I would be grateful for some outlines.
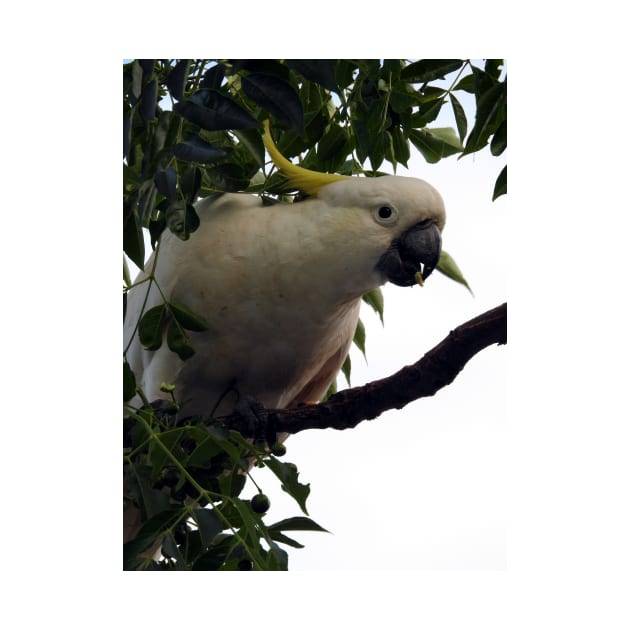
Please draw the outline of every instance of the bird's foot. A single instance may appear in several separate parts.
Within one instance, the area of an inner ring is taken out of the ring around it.
[[[243,418],[246,424],[246,429],[247,435],[253,438],[254,443],[265,443],[270,446],[274,445],[276,441],[275,423],[272,422],[267,411],[260,401],[251,396],[242,396],[233,410]]]

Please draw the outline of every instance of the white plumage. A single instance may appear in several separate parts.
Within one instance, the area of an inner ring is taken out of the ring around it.
[[[200,201],[196,207],[202,225],[184,242],[169,232],[162,235],[155,274],[143,312],[163,302],[163,297],[186,305],[209,322],[209,330],[189,334],[196,354],[184,362],[164,344],[158,351],[146,351],[134,334],[126,357],[145,395],[149,400],[171,397],[160,391],[161,382],[172,383],[183,413],[224,414],[232,409],[238,396],[251,395],[268,408],[277,408],[320,399],[336,376],[349,349],[357,323],[362,295],[390,279],[400,285],[412,285],[414,272],[430,273],[439,255],[439,235],[445,220],[443,201],[435,189],[422,180],[397,176],[344,178],[317,187],[316,196],[295,204],[281,203],[265,207],[258,197],[234,193]],[[125,331],[125,348],[133,333],[144,303],[149,283],[141,283],[129,291]],[[153,256],[147,263],[138,281],[153,269]]]

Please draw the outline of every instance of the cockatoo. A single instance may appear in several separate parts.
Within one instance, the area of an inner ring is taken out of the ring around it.
[[[321,399],[339,372],[353,340],[363,295],[388,281],[407,287],[427,278],[438,263],[445,217],[444,202],[436,189],[423,180],[403,176],[351,177],[313,172],[292,164],[278,152],[267,125],[263,139],[269,154],[290,185],[309,195],[304,201],[264,206],[260,197],[244,194],[229,194],[201,200],[195,205],[201,226],[184,242],[168,231],[128,295],[125,334],[126,357],[147,400],[172,397],[161,390],[162,383],[172,383],[181,414],[224,415],[232,411],[240,398],[252,397],[268,408],[285,408]],[[184,362],[164,344],[156,351],[146,350],[139,341],[135,326],[142,312],[163,303],[164,299],[183,304],[208,322],[208,330],[189,333],[195,353]],[[137,283],[153,271],[155,282]]]

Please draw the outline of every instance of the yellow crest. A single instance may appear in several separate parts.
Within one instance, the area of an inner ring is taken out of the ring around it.
[[[351,178],[346,176],[324,173],[309,170],[293,164],[282,155],[275,144],[271,136],[269,123],[266,119],[263,123],[264,127],[263,142],[273,161],[276,166],[285,177],[290,185],[309,195],[315,196],[322,187],[334,182]]]

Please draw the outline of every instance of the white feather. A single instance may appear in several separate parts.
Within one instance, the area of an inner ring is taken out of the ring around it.
[[[423,219],[433,219],[441,229],[444,224],[444,207],[438,192],[425,182],[410,178],[390,176],[378,178],[351,178],[324,186],[315,197],[296,204],[280,204],[264,207],[257,197],[229,193],[216,200],[201,200],[196,207],[201,220],[200,228],[185,243],[167,231],[162,237],[154,277],[166,299],[180,302],[209,321],[209,331],[189,334],[196,354],[183,363],[164,343],[156,352],[145,351],[134,334],[127,356],[138,383],[149,400],[169,397],[160,391],[162,381],[176,385],[175,396],[183,404],[182,412],[208,414],[215,409],[218,414],[230,412],[238,395],[252,395],[268,408],[283,407],[321,398],[339,370],[353,338],[363,294],[384,283],[385,279],[375,268],[380,257],[396,237]],[[125,330],[125,347],[131,337],[150,284],[143,282],[129,292]],[[163,302],[160,293],[152,282],[144,311]],[[387,223],[375,216],[381,206],[391,207],[395,216]],[[153,270],[154,254],[139,279]]]

